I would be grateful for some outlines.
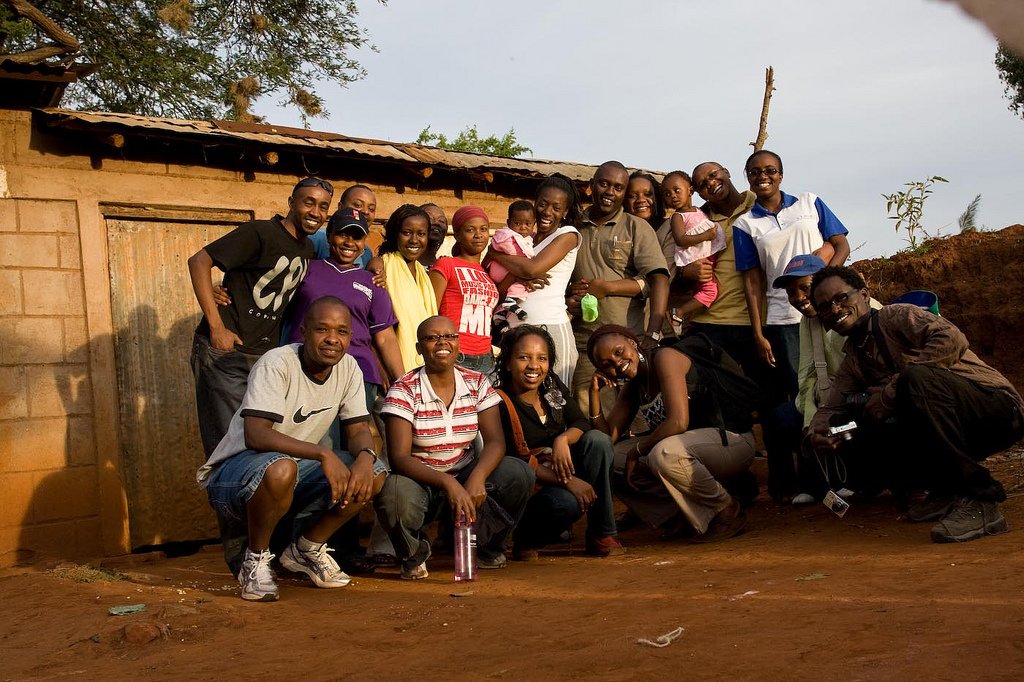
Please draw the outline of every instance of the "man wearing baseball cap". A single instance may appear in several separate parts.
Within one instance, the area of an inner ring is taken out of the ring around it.
[[[294,303],[290,312],[291,330],[287,343],[302,342],[300,323],[312,302],[325,295],[336,296],[348,305],[352,319],[351,343],[348,352],[356,361],[364,376],[367,405],[371,410],[384,382],[374,354],[375,348],[390,381],[404,374],[403,366],[394,329],[397,322],[388,292],[373,283],[373,274],[361,268],[357,262],[365,247],[365,240],[369,232],[368,220],[365,214],[353,208],[345,207],[338,209],[330,218],[327,228],[329,253],[328,258],[311,262],[308,274],[296,294]]]
[[[828,394],[834,376],[845,355],[842,348],[847,339],[833,331],[824,328],[810,299],[810,291],[812,276],[827,265],[818,255],[805,254],[795,256],[789,261],[782,274],[772,282],[773,289],[785,290],[790,305],[802,315],[799,325],[799,354],[798,375],[799,389],[795,401],[785,403],[776,410],[778,422],[792,439],[799,439],[809,426],[814,415]],[[793,504],[808,504],[820,498],[828,487],[819,468],[812,462],[801,460],[797,477],[798,491],[792,499]],[[869,305],[877,310],[883,306],[872,298]],[[850,490],[840,487],[838,492],[844,496]],[[845,481],[831,481],[838,487]]]

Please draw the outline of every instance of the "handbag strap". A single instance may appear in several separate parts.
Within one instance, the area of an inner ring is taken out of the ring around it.
[[[521,458],[529,458],[529,450],[520,419],[511,398],[501,389],[495,389],[496,393],[501,397],[506,406],[512,430],[513,439],[514,439],[518,453]]]

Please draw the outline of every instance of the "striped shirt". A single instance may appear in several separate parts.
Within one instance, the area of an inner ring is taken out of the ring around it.
[[[449,407],[435,393],[423,367],[407,373],[392,384],[385,399],[381,414],[393,415],[410,422],[413,428],[412,455],[431,468],[441,471],[457,471],[471,462],[474,456],[472,444],[478,433],[478,413],[498,404],[501,400],[483,374],[455,365],[455,395]]]

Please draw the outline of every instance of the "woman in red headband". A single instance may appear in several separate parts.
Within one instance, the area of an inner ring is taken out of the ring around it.
[[[438,313],[454,322],[458,332],[462,355],[458,364],[466,368],[490,375],[495,368],[491,345],[491,316],[499,300],[498,289],[480,263],[482,254],[490,241],[489,219],[483,209],[475,206],[463,206],[452,216],[452,225],[458,256],[440,258],[432,268],[429,275],[438,303]]]

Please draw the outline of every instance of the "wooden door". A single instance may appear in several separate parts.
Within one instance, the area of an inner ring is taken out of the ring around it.
[[[193,378],[189,361],[193,331],[200,317],[188,274],[187,259],[200,248],[252,216],[244,211],[147,206],[101,205],[107,228],[116,368],[119,395],[120,459],[128,497],[130,540],[133,548],[170,542],[218,538],[217,524],[203,491],[195,484],[195,471],[205,459],[198,435]]]

